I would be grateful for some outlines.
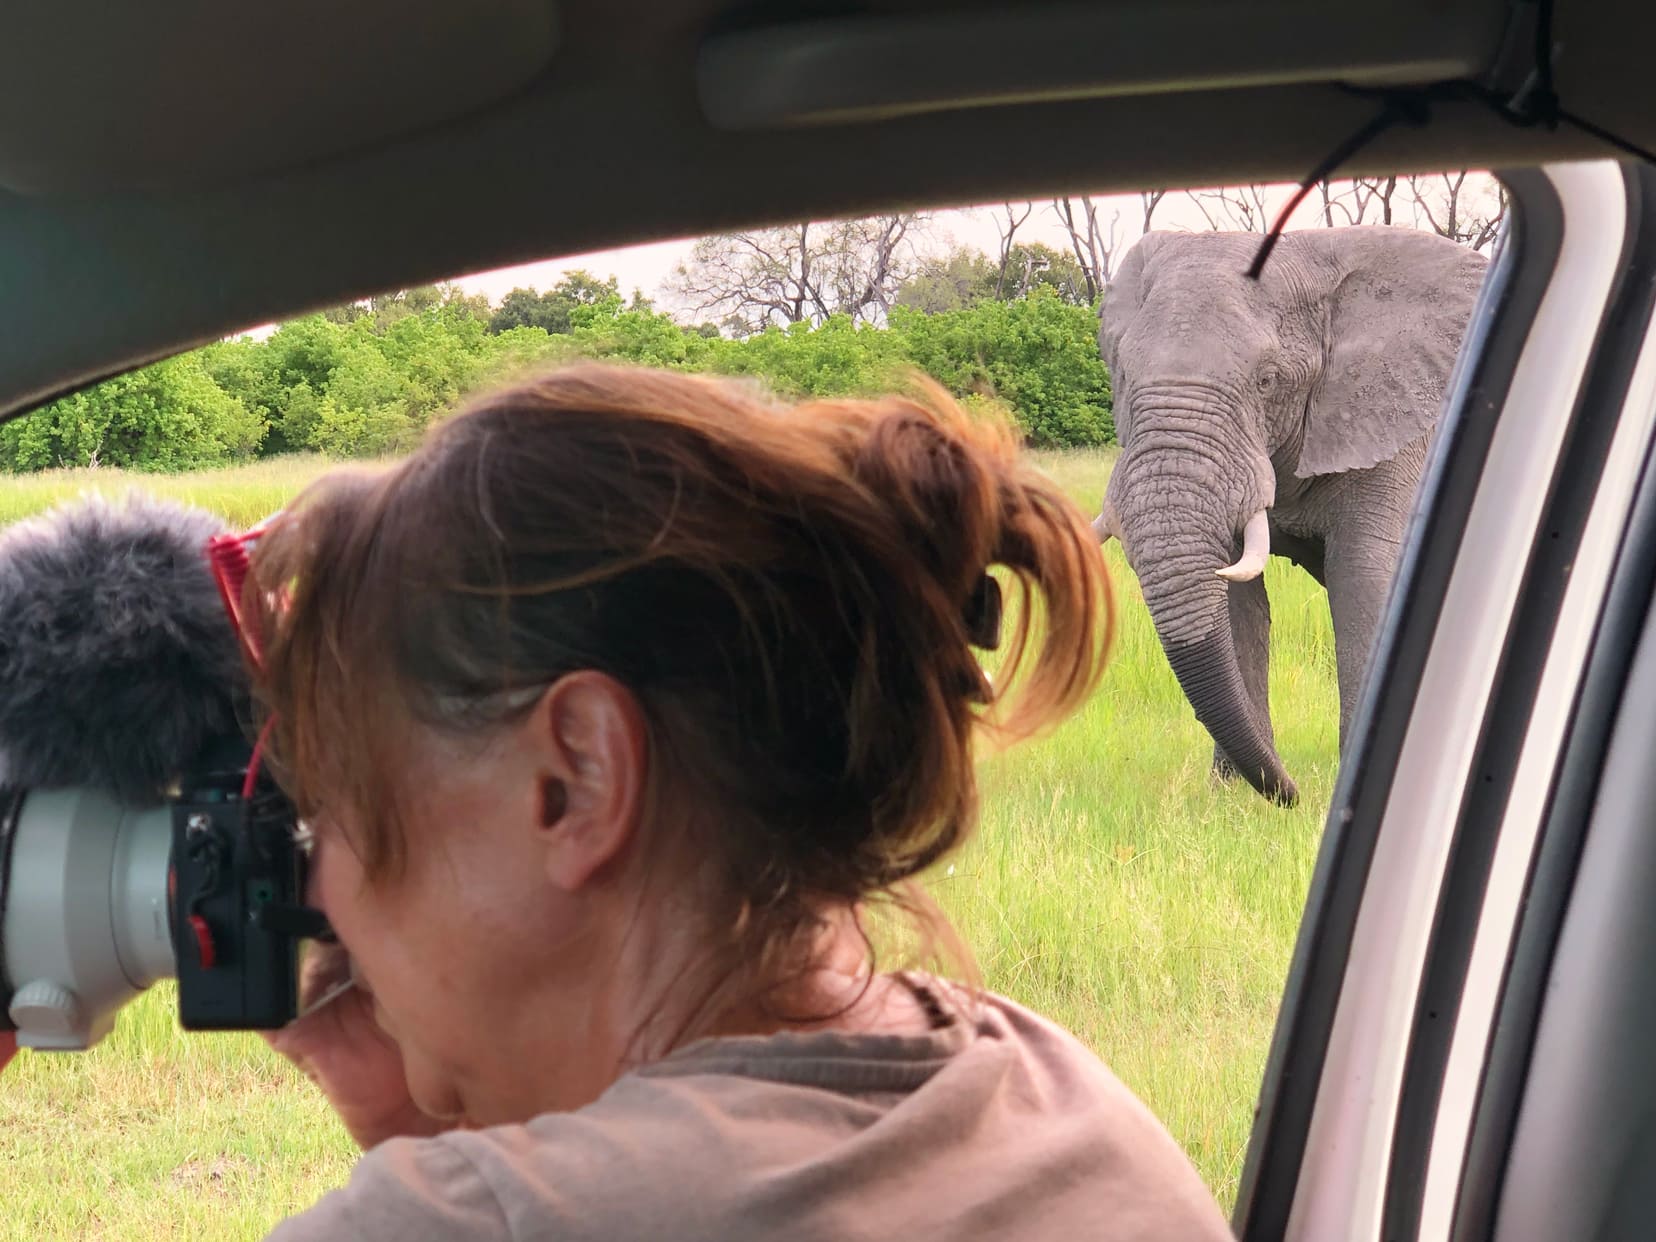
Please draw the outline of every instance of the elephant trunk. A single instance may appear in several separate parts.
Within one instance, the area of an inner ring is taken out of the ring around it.
[[[1161,644],[1182,689],[1197,717],[1234,768],[1262,795],[1286,806],[1297,801],[1297,789],[1270,740],[1269,727],[1248,693],[1238,661],[1229,614],[1230,583],[1258,577],[1269,549],[1265,512],[1248,506],[1241,558],[1235,557],[1240,518],[1192,458],[1188,461],[1163,447],[1159,453],[1125,455],[1110,483],[1111,513],[1120,524],[1116,532],[1128,548]]]
[[[1199,721],[1207,728],[1233,767],[1261,794],[1279,804],[1292,807],[1298,799],[1297,787],[1255,716],[1255,710],[1244,687],[1228,623],[1215,628],[1207,637],[1187,646],[1164,645],[1169,662]]]

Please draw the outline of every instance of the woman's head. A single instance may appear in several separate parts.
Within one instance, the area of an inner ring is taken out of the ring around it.
[[[933,386],[912,397],[775,405],[714,379],[591,365],[566,369],[480,397],[440,426],[411,458],[386,471],[329,477],[301,498],[256,548],[254,595],[282,600],[258,615],[266,649],[260,696],[275,716],[270,754],[303,813],[349,850],[350,883],[378,901],[421,882],[454,898],[505,881],[484,914],[442,911],[495,937],[492,965],[573,976],[580,954],[631,933],[606,911],[667,909],[688,947],[761,988],[803,964],[829,916],[901,885],[963,840],[974,820],[973,734],[987,715],[1000,732],[1021,736],[1066,714],[1096,683],[1108,637],[1108,596],[1097,543],[1080,511],[1022,461],[1001,427],[967,419]],[[992,692],[972,645],[991,565],[1022,591]],[[393,1000],[364,949],[365,970],[388,1010]],[[471,926],[436,930],[458,943]]]

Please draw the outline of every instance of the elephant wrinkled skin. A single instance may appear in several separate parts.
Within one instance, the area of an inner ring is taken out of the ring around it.
[[[1117,430],[1122,449],[1094,526],[1101,539],[1118,538],[1139,581],[1165,652],[1197,716],[1215,739],[1215,768],[1241,774],[1265,796],[1291,804],[1298,793],[1275,748],[1267,692],[1269,608],[1261,572],[1268,552],[1285,556],[1308,570],[1328,591],[1335,637],[1343,744],[1456,354],[1485,274],[1486,257],[1435,235],[1393,226],[1298,231],[1284,236],[1257,282],[1244,276],[1260,239],[1249,233],[1150,233],[1129,252],[1103,298],[1099,340],[1112,379]]]

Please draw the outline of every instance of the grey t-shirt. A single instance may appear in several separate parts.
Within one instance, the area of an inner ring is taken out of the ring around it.
[[[706,1039],[624,1076],[590,1106],[513,1125],[384,1142],[361,1158],[347,1184],[269,1234],[271,1242],[352,1239],[416,1242],[464,1238],[519,1242],[837,1240],[1092,1242],[1217,1242],[1232,1236],[1215,1202],[1171,1137],[1092,1052],[1065,1031],[1006,999],[989,995],[975,1011],[949,1015],[941,1029],[914,1035],[799,1033]]]

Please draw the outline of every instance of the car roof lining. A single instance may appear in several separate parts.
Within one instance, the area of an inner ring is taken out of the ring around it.
[[[1192,90],[1187,80],[1125,94],[952,108],[862,122],[716,127],[701,106],[700,56],[711,35],[737,28],[719,0],[564,0],[548,65],[493,103],[389,137],[280,168],[173,186],[0,193],[0,296],[8,331],[0,335],[0,416],[122,369],[237,330],[396,287],[561,255],[781,221],[1048,195],[1297,179],[1374,114],[1375,103],[1316,81]],[[1644,91],[1643,39],[1654,17],[1631,0],[1560,8],[1558,93],[1573,110],[1640,142],[1656,140],[1656,93]],[[1393,129],[1367,148],[1343,174],[1490,167],[1605,155],[1601,142],[1571,128],[1514,127],[1477,102],[1444,102],[1426,126]],[[864,0],[862,12],[905,14],[963,8],[935,0]],[[1345,4],[1275,5],[1338,27]],[[1501,15],[1503,0],[1442,0],[1442,11]],[[741,29],[798,5],[749,7]],[[1369,17],[1344,26],[1360,45]],[[1414,3],[1388,20],[1421,21]]]
[[[0,188],[22,193],[93,192],[199,186],[272,171],[367,147],[497,103],[547,68],[557,45],[557,9],[547,0],[469,0],[461,6],[436,0],[292,0],[278,5],[215,5],[193,0],[114,6],[95,0],[60,0],[54,4],[9,6],[0,40]]]

